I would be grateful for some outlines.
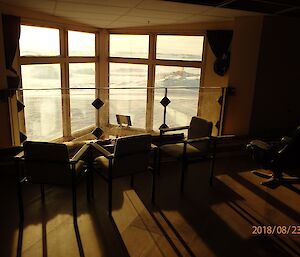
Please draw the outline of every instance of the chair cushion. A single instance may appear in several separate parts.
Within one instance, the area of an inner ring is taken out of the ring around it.
[[[183,152],[184,143],[178,143],[176,144],[170,144],[161,146],[160,149],[162,153],[172,157],[178,158],[182,158]],[[187,144],[187,158],[192,159],[196,159],[205,157],[208,153],[208,151],[206,143],[201,147],[201,145],[198,145],[198,148],[195,147],[189,144]]]

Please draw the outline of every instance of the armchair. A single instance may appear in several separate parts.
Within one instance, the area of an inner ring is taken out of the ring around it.
[[[160,131],[160,135],[163,137],[166,132],[176,131],[186,129],[188,130],[187,138],[183,139],[171,144],[164,144],[159,147],[159,161],[162,155],[170,156],[180,160],[182,162],[181,175],[181,192],[184,188],[184,184],[185,174],[188,168],[188,164],[204,160],[210,160],[210,185],[212,185],[213,171],[214,167],[215,155],[214,147],[215,149],[215,142],[211,136],[212,128],[212,124],[213,123],[199,117],[193,116],[189,126],[185,126],[172,128],[162,128]]]
[[[154,165],[150,166],[150,154],[153,149],[151,145],[151,134],[143,134],[139,135],[129,136],[117,138],[112,153],[103,146],[98,145],[96,142],[91,145],[102,155],[94,159],[93,169],[103,178],[108,182],[108,213],[111,217],[112,209],[112,181],[117,178],[125,176],[131,176],[131,187],[133,184],[134,174],[149,170],[153,173],[152,192],[152,202],[154,202],[155,190],[155,160]],[[154,149],[154,161],[155,159],[155,147]]]
[[[24,156],[18,156],[16,157],[20,167],[24,167],[21,173],[18,185],[19,189],[18,192],[20,219],[23,224],[24,217],[24,213],[22,191],[22,184],[27,182],[41,185],[41,197],[43,204],[45,200],[44,184],[58,185],[71,185],[72,192],[73,221],[76,233],[77,221],[77,212],[76,191],[76,187],[80,178],[84,175],[86,171],[83,159],[88,153],[89,145],[84,145],[75,155],[70,161],[67,146],[63,144],[42,142],[36,142],[26,141],[23,146],[24,148]]]
[[[266,181],[261,182],[261,184],[270,187],[275,187],[286,182],[295,183],[300,183],[300,178],[283,175],[283,172],[287,170],[295,167],[299,167],[299,161],[300,139],[300,127],[299,125],[291,138],[287,137],[283,137],[279,142],[266,142],[259,140],[254,140],[249,143],[246,147],[251,154],[252,158],[259,163],[260,163],[263,169],[270,170],[272,174],[258,171],[253,171],[254,174],[267,178]]]

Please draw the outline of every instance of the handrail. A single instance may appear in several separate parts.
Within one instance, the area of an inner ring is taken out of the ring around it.
[[[159,86],[155,87],[108,87],[94,88],[96,87],[74,88],[70,87],[70,88],[32,88],[26,89],[22,88],[6,89],[0,89],[0,91],[34,91],[39,90],[43,91],[50,90],[83,90],[81,89],[88,90],[94,90],[113,89],[173,89],[200,89],[220,89],[227,88],[227,86],[213,87],[185,87],[181,86],[177,87],[162,87]]]

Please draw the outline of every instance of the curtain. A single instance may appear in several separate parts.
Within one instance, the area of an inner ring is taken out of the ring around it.
[[[214,69],[215,73],[221,76],[225,75],[229,67],[230,63],[230,45],[232,40],[233,32],[232,30],[211,30],[207,31],[207,38],[210,46],[216,58],[214,65]]]
[[[3,36],[4,40],[4,47],[6,63],[7,79],[8,88],[13,89],[18,88],[20,80],[16,70],[14,69],[13,64],[15,57],[18,45],[20,34],[20,17],[18,17],[10,15],[2,15]]]

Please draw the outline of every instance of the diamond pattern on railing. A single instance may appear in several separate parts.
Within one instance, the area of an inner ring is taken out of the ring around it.
[[[24,133],[20,131],[19,134],[20,138],[20,142],[22,143],[27,140],[27,137],[25,133],[24,135]]]
[[[97,127],[92,131],[92,134],[97,138],[101,138],[99,137],[103,134],[103,130],[101,128]]]
[[[164,107],[167,107],[170,103],[171,102],[168,97],[165,96],[160,102]]]
[[[223,96],[221,95],[218,99],[217,101],[221,106],[223,101]]]
[[[159,127],[159,130],[167,128],[169,128],[165,123],[163,124]]]
[[[19,100],[17,100],[17,108],[18,112],[22,111],[25,107],[24,103]]]
[[[102,102],[101,99],[97,98],[93,101],[92,105],[95,107],[95,108],[99,110],[104,104],[103,100]]]

